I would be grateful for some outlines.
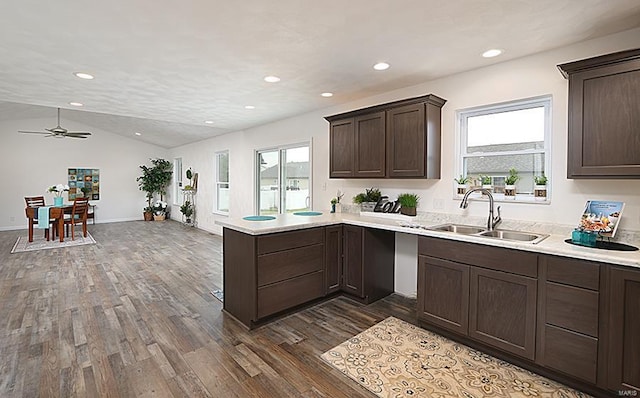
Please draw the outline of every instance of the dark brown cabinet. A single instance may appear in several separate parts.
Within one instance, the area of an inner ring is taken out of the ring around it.
[[[568,159],[567,178],[640,178],[640,136],[638,132],[640,128],[640,48],[563,64],[558,66],[565,77],[569,79]]]
[[[330,124],[330,178],[440,178],[440,149],[441,109],[446,100],[433,95],[418,97],[326,117]]]
[[[432,323],[442,328],[464,335],[468,333],[469,280],[469,266],[445,260],[424,256],[419,256],[418,271],[418,292],[417,313],[419,319]]]
[[[343,271],[342,267],[343,263],[343,250],[342,246],[343,242],[343,228],[342,225],[336,226],[326,227],[325,232],[325,247],[326,275],[326,293],[329,294],[340,291],[342,287],[342,279]]]
[[[610,275],[611,288],[610,293],[609,331],[608,382],[609,388],[614,391],[627,392],[627,396],[635,395],[633,391],[640,392],[640,271],[618,267],[612,267]]]
[[[394,290],[395,232],[348,225],[344,225],[343,230],[344,241],[343,246],[343,278],[342,291],[370,303],[391,294]]]
[[[504,351],[529,359],[534,359],[535,353],[535,334],[537,282],[534,278],[476,267],[471,267],[470,275],[469,336],[475,339],[499,348]]]
[[[536,363],[556,370],[592,384],[603,385],[605,367],[600,367],[600,375],[598,371],[599,358],[603,355],[604,346],[601,342],[604,324],[600,321],[600,312],[606,308],[605,295],[600,294],[601,266],[597,263],[554,256],[540,256],[540,264]]]

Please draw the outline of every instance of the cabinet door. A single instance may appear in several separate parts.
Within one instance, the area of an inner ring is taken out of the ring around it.
[[[628,269],[612,268],[610,278],[611,286],[610,293],[609,359],[608,363],[609,375],[608,380],[609,388],[615,391],[628,391],[633,390],[640,391],[640,272]]]
[[[344,226],[343,230],[344,236],[344,243],[343,248],[344,252],[343,267],[343,291],[362,298],[364,297],[363,258],[363,228],[355,226]]]
[[[342,247],[343,240],[342,235],[342,226],[334,226],[330,227],[326,227],[325,237],[326,281],[326,293],[329,294],[339,291],[342,285],[342,256],[343,252]]]
[[[426,177],[425,168],[426,147],[425,134],[425,104],[421,103],[399,107],[387,111],[387,175],[390,177]]]
[[[385,165],[385,112],[379,112],[368,115],[360,116],[355,119],[355,169],[354,173],[355,177],[371,178],[374,177],[384,177],[386,172]]]
[[[494,346],[508,352],[533,360],[535,355],[535,328],[536,314],[537,280],[528,277],[475,267],[471,267],[470,278],[470,301],[469,336],[477,340]]]
[[[418,306],[418,317],[421,319],[441,327],[464,335],[468,333],[469,276],[469,266],[463,264],[419,255],[417,296]]]
[[[640,178],[640,140],[638,140],[638,127],[640,123],[640,61],[637,57],[631,61],[614,63],[608,66],[596,67],[570,75],[569,80],[569,129],[568,152],[568,178]]]
[[[331,122],[330,127],[330,178],[340,178],[353,177],[355,164],[354,160],[355,150],[354,118],[347,118],[349,119],[338,120]]]

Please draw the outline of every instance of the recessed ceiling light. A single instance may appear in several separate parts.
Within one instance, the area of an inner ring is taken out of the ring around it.
[[[325,92],[320,95],[323,97],[332,97],[333,95],[333,93],[329,92]]]
[[[203,122],[206,124],[213,124],[214,122],[210,120],[207,120]]]
[[[275,76],[266,76],[264,79],[266,82],[273,83],[279,82],[281,79],[279,77]]]
[[[388,69],[390,66],[388,63],[384,62],[378,62],[380,63],[376,63],[373,67],[375,70],[379,70],[380,71]]]
[[[69,106],[70,105],[78,107],[82,107],[83,105],[82,103],[76,102],[69,102]]]
[[[139,132],[137,132],[133,133],[137,136],[141,136],[143,134]]]
[[[247,105],[246,104],[245,109],[251,109],[249,110],[254,109],[255,109],[255,106],[251,105]]]
[[[86,79],[89,80],[94,79],[94,76],[90,74],[82,72],[78,72],[74,73],[75,76],[82,79]]]
[[[486,58],[490,58],[495,57],[502,54],[503,51],[499,49],[491,49],[486,51],[481,55]]]

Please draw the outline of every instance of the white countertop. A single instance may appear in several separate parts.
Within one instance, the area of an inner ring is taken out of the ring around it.
[[[564,242],[569,236],[552,234],[541,242],[536,244],[487,238],[477,236],[457,234],[406,227],[407,221],[395,219],[366,216],[348,213],[326,213],[319,216],[298,216],[289,214],[277,215],[275,220],[263,221],[248,221],[241,219],[216,220],[216,224],[241,232],[252,235],[259,235],[332,225],[339,224],[344,224],[375,228],[416,235],[435,237],[480,244],[569,257],[587,260],[640,268],[640,251],[627,252],[599,249],[573,245]],[[414,222],[424,226],[438,225],[443,223],[421,219]]]

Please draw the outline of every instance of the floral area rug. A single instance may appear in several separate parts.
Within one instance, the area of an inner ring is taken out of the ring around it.
[[[587,395],[506,362],[467,347],[393,317],[390,317],[321,355],[323,360],[380,397],[462,397],[471,398],[494,397],[587,397]]]
[[[64,242],[60,242],[59,239],[48,241],[39,234],[34,234],[33,242],[29,242],[27,236],[19,236],[11,252],[12,253],[41,250],[48,249],[69,247],[92,244],[96,243],[95,239],[87,231],[87,238],[83,237],[81,233],[76,233],[75,240],[73,240],[69,237],[64,239]],[[40,235],[37,238],[36,235]]]

